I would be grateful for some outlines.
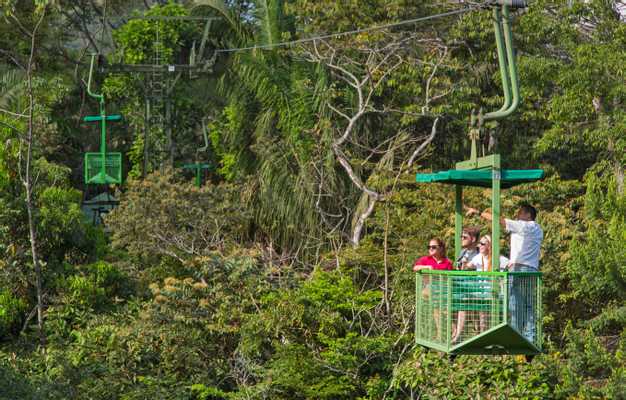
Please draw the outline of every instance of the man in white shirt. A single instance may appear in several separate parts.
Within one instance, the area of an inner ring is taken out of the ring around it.
[[[535,221],[537,213],[536,209],[528,204],[522,204],[518,209],[515,220],[500,218],[500,223],[511,235],[509,271],[516,273],[539,272],[539,260],[541,244],[543,240],[543,232],[541,228]],[[535,316],[541,306],[537,301],[536,285],[537,277],[532,275],[517,274],[510,276],[509,284],[510,298],[509,306],[511,317],[511,325],[515,328],[527,339],[532,343],[536,343],[536,331]],[[494,216],[488,211],[479,212],[476,208],[466,208],[468,216],[474,214],[480,214],[482,218],[492,221]]]

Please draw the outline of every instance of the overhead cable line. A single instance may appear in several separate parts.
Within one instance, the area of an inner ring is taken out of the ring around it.
[[[258,49],[270,49],[280,47],[285,47],[301,43],[312,42],[318,40],[333,38],[374,31],[405,25],[413,24],[430,20],[467,13],[478,9],[481,7],[469,7],[453,11],[422,17],[400,21],[398,22],[364,28],[341,32],[321,35],[318,36],[271,44],[258,45],[238,48],[218,49],[215,53],[227,53]]]

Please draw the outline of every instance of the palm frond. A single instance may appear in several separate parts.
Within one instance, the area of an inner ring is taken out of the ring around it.
[[[293,250],[309,243],[321,244],[326,226],[320,224],[319,204],[326,211],[339,215],[344,197],[353,197],[350,186],[343,175],[337,172],[330,148],[331,141],[322,137],[325,128],[318,126],[320,116],[324,115],[330,84],[327,71],[318,65],[295,59],[285,52],[264,50],[240,52],[229,55],[227,72],[219,82],[220,91],[229,104],[224,115],[225,122],[222,137],[228,154],[237,154],[237,175],[250,177],[254,189],[249,200],[259,230],[279,248]],[[254,26],[254,39],[248,43],[272,44],[280,41],[282,32],[288,31],[288,22],[283,14],[284,0],[256,0],[252,9],[252,20],[242,20],[242,25]],[[324,193],[319,193],[320,174],[324,176]],[[201,3],[215,3],[208,0]],[[329,161],[319,162],[320,158]]]
[[[194,0],[192,9],[191,10],[192,13],[201,13],[203,9],[209,8],[224,17],[235,34],[236,37],[235,44],[240,45],[246,44],[250,36],[241,20],[227,5],[223,0]]]
[[[15,102],[19,99],[20,91],[24,84],[24,72],[18,69],[5,65],[0,65],[0,107],[8,109],[14,108]]]
[[[283,0],[257,0],[255,14],[259,22],[260,28],[257,36],[260,41],[260,44],[277,44],[280,40],[281,27],[283,20],[282,10],[283,10]]]

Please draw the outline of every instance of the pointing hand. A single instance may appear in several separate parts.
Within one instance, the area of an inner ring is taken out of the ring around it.
[[[480,213],[480,211],[474,208],[470,207],[465,207],[466,212],[466,216],[479,215]]]

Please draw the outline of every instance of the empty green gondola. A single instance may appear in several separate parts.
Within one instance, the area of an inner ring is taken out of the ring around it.
[[[107,121],[117,121],[121,120],[121,115],[106,115],[104,95],[100,94],[96,94],[91,91],[91,86],[94,62],[96,55],[92,55],[88,82],[87,91],[90,96],[96,98],[99,102],[99,108],[100,114],[95,116],[85,116],[84,122],[99,122],[101,129],[100,149],[99,152],[89,152],[84,155],[84,180],[85,184],[118,184],[122,183],[122,157],[121,153],[115,152],[107,152],[106,143],[106,125]]]

